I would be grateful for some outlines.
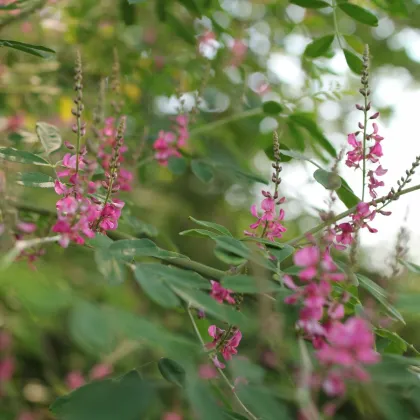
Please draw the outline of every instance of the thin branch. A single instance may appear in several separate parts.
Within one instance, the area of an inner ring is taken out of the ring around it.
[[[224,373],[222,369],[217,368],[218,372],[225,382],[230,389],[238,403],[251,420],[258,420],[258,418],[246,407],[237,394],[234,386],[227,377]],[[190,308],[188,305],[187,311],[189,316],[195,332],[204,349],[205,344],[203,339],[200,333]],[[210,360],[213,362],[210,355],[209,356]]]
[[[348,216],[353,213],[357,210],[357,205],[339,214],[333,218],[326,221],[318,225],[301,235],[285,243],[293,246],[300,242],[301,240],[306,239],[307,235],[314,234],[318,232],[324,228]],[[370,205],[375,204],[382,203],[389,199],[390,201],[383,206],[383,207],[401,196],[420,189],[420,185],[417,185],[410,188],[403,190],[399,193],[397,192],[393,198],[389,198],[389,194],[378,199],[369,202]]]

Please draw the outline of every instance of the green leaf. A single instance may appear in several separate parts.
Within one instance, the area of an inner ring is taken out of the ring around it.
[[[160,251],[156,244],[152,241],[148,239],[122,239],[124,240],[119,240],[112,243],[109,248],[110,252],[114,255],[130,257],[158,257]]]
[[[133,5],[134,4],[144,3],[147,1],[145,0],[128,0],[128,3]]]
[[[19,163],[27,164],[31,164],[43,166],[51,166],[50,163],[45,160],[39,156],[26,151],[22,151],[12,148],[0,147],[0,158],[9,161]]]
[[[239,312],[230,306],[219,303],[207,294],[200,290],[186,289],[175,286],[171,286],[175,293],[188,304],[198,309],[204,310],[208,314],[221,321],[231,323],[239,326],[242,328],[250,328],[251,320],[246,317],[243,312]]]
[[[414,263],[403,260],[399,260],[400,262],[401,263],[410,271],[417,274],[420,274],[420,266],[415,264]]]
[[[323,149],[327,151],[332,157],[336,157],[336,153],[335,149],[329,141],[324,135],[321,130],[316,123],[309,114],[301,113],[296,113],[289,116],[290,120],[299,126],[307,130],[310,135],[316,140]]]
[[[264,113],[271,115],[276,115],[283,111],[283,106],[279,103],[274,101],[268,101],[263,103],[263,109]]]
[[[169,382],[174,384],[182,388],[184,386],[185,382],[186,373],[183,367],[175,361],[171,359],[167,358],[161,358],[158,363],[158,367],[160,372],[165,379]]]
[[[104,311],[100,306],[84,301],[79,301],[71,310],[69,321],[69,330],[71,338],[85,351],[95,356],[107,354],[111,352],[115,349],[116,341],[116,336],[115,331],[112,326]]]
[[[255,250],[254,252],[240,241],[231,237],[221,236],[214,239],[216,245],[215,252],[216,256],[226,263],[236,265],[243,263],[247,259],[272,271],[276,271],[276,267],[274,264],[261,254],[261,250]]]
[[[289,256],[293,254],[294,249],[291,245],[276,242],[267,240],[268,239],[251,237],[247,237],[242,240],[245,241],[251,241],[260,243],[265,245],[266,248],[269,253],[275,256],[278,262],[281,262]]]
[[[173,308],[180,305],[180,301],[174,292],[170,289],[168,285],[159,274],[154,269],[153,265],[141,264],[136,266],[134,273],[136,280],[142,288],[145,293],[150,297],[150,299],[159,305],[166,308]]]
[[[42,145],[45,150],[47,155],[48,155],[57,150],[61,147],[62,143],[62,139],[58,129],[54,126],[44,122],[37,122],[36,125],[36,133]]]
[[[236,275],[234,276],[227,276],[222,278],[222,285],[226,288],[234,291],[240,293],[251,293],[249,294],[264,293],[276,291],[281,289],[280,285],[266,279],[258,280],[254,277],[246,275]]]
[[[389,343],[387,347],[385,347],[383,351],[386,353],[401,354],[406,353],[409,343],[401,337],[396,333],[385,329],[377,328],[375,330],[375,334],[380,337],[385,338]]]
[[[353,191],[344,179],[340,177],[342,186],[337,190],[337,194],[340,199],[347,207],[347,208],[351,208],[357,205],[361,200],[355,195]]]
[[[55,51],[45,47],[36,45],[28,44],[16,41],[8,40],[0,40],[0,47],[9,47],[18,50],[43,58],[50,58],[55,52]]]
[[[28,173],[19,173],[18,177],[17,184],[27,187],[50,188],[54,188],[54,179],[48,175],[43,173],[35,172],[30,172]]]
[[[294,144],[295,144],[298,150],[303,151],[305,150],[305,140],[304,136],[297,126],[289,120],[287,122],[287,126],[291,136],[294,140]],[[282,153],[285,145],[284,144],[280,144],[280,153]],[[282,159],[285,161],[287,160]]]
[[[398,320],[404,324],[405,324],[405,320],[399,311],[393,306],[388,302],[388,293],[380,286],[365,276],[361,274],[355,274],[360,282],[361,286],[375,297],[377,301],[381,303],[387,311],[394,319]]]
[[[216,223],[205,221],[198,220],[190,216],[189,219],[191,220],[195,223],[202,226],[215,230],[223,235],[229,236],[233,236],[232,235],[228,229],[221,225]]]
[[[329,190],[336,190],[340,188],[342,184],[341,179],[339,175],[333,172],[329,172],[322,169],[317,169],[314,173],[313,175],[316,181]]]
[[[185,41],[190,44],[194,46],[196,45],[196,41],[193,30],[193,26],[191,25],[187,25],[183,22],[180,21],[172,15],[167,15],[166,20],[168,23],[172,28],[176,35],[177,35]]]
[[[173,157],[173,156],[169,158],[168,163],[168,168],[173,174],[177,175],[181,175],[186,172],[187,166],[187,161],[182,157]]]
[[[225,410],[223,419],[226,420],[248,420],[248,418],[240,414],[229,410]]]
[[[347,49],[343,49],[345,59],[350,69],[355,73],[359,75],[362,73],[363,69],[363,63],[361,59],[356,55],[354,53]]]
[[[343,35],[344,38],[349,46],[354,49],[357,53],[362,54],[363,54],[365,46],[365,45],[362,40],[358,37],[354,35]]]
[[[371,12],[355,4],[347,2],[342,2],[338,4],[338,5],[341,10],[356,21],[375,27],[378,26],[378,18]]]
[[[221,235],[220,234],[220,233],[211,232],[211,231],[203,229],[191,229],[178,233],[182,236],[204,237],[208,237],[213,239]]]
[[[304,53],[305,57],[315,58],[324,55],[329,49],[334,39],[334,35],[327,35],[320,38],[316,39],[306,46]]]
[[[328,3],[324,1],[320,0],[290,0],[290,2],[304,8],[311,8],[316,9],[328,7],[332,6]]]
[[[137,372],[133,370],[127,374],[117,379],[109,379],[100,381],[96,381],[79,388],[67,395],[58,399],[51,405],[50,410],[61,420],[132,420],[143,418],[147,412],[154,399],[155,393],[153,387],[146,382],[142,380]]]
[[[123,283],[126,277],[126,267],[122,258],[118,258],[113,254],[109,247],[104,247],[96,249],[95,250],[94,258],[97,265],[98,270],[104,277],[108,285],[119,285]]]
[[[145,222],[141,220],[134,216],[127,214],[123,214],[126,212],[123,212],[122,221],[127,224],[131,228],[130,232],[135,236],[143,234],[150,237],[156,237],[159,233],[157,228],[151,224]]]
[[[200,275],[198,273],[188,270],[184,270],[180,268],[165,265],[157,263],[143,263],[137,264],[137,268],[141,268],[144,273],[149,274],[150,278],[156,278],[160,280],[164,280],[168,285],[176,285],[183,288],[204,289],[210,289],[210,283]]]
[[[192,171],[197,178],[201,181],[205,183],[207,183],[211,182],[214,177],[214,175],[212,167],[208,164],[202,161],[198,160],[192,160],[191,163],[191,167]]]
[[[177,0],[186,7],[190,12],[199,17],[201,17],[202,13],[202,12],[199,6],[195,0]]]

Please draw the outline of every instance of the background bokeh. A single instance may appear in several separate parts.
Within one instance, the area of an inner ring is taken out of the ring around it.
[[[192,259],[222,269],[227,267],[214,256],[212,240],[180,236],[178,232],[194,227],[188,216],[223,224],[239,237],[252,221],[249,206],[260,199],[261,180],[270,179],[270,161],[265,152],[271,148],[273,129],[279,130],[281,144],[310,156],[326,169],[331,168],[332,158],[321,149],[309,130],[292,131],[287,118],[293,112],[308,112],[338,151],[346,145],[347,133],[355,131],[361,116],[353,106],[362,99],[358,93],[359,79],[349,68],[336,40],[327,56],[310,60],[302,55],[307,44],[316,37],[335,31],[329,9],[313,10],[274,0],[207,0],[205,17],[199,18],[186,6],[189,2],[145,1],[131,7],[126,0],[56,0],[51,2],[27,0],[38,8],[27,16],[12,16],[10,11],[0,11],[1,38],[47,46],[57,53],[46,60],[6,48],[0,48],[0,144],[39,152],[35,131],[35,122],[46,121],[59,127],[64,139],[74,143],[72,107],[75,50],[81,51],[84,69],[84,98],[88,125],[98,98],[100,80],[105,78],[108,101],[104,113],[111,116],[111,81],[114,47],[118,52],[121,69],[124,112],[128,117],[126,142],[130,149],[128,163],[134,174],[134,191],[123,196],[128,206],[118,232],[152,239],[163,248],[187,255]],[[98,302],[141,315],[175,332],[188,330],[183,313],[166,311],[149,301],[128,275],[123,286],[104,281],[101,259],[91,250],[73,246],[65,250],[53,244],[31,270],[24,261],[0,272],[0,326],[12,332],[16,368],[15,381],[9,383],[3,404],[0,396],[0,419],[10,420],[26,410],[48,419],[46,408],[53,398],[68,391],[68,374],[80,370],[86,377],[94,365],[108,364],[118,373],[143,364],[153,375],[153,367],[146,365],[161,354],[158,349],[116,342],[105,333],[92,340],[99,326],[86,320],[84,302]],[[364,43],[370,44],[371,58],[372,107],[382,112],[379,121],[384,150],[383,165],[386,169],[384,195],[420,153],[418,129],[420,63],[420,8],[415,0],[396,2],[363,2],[379,16],[379,27],[371,28],[357,23],[340,13],[337,25],[357,54],[362,54]],[[375,218],[376,234],[362,233],[359,254],[360,266],[377,279],[389,273],[389,260],[394,252],[397,234],[403,225],[410,232],[408,261],[420,262],[420,194],[413,193],[391,204],[392,216]],[[328,192],[312,178],[315,167],[306,161],[283,162],[281,193],[286,196],[286,241],[318,223],[320,210],[327,208]],[[209,184],[202,183],[189,169],[178,175],[154,162],[152,146],[160,130],[169,129],[181,106],[192,115],[188,153],[223,163]],[[54,211],[57,196],[52,189],[25,188],[16,184],[17,173],[27,168],[0,161],[0,170],[7,180],[1,201],[12,200]],[[409,327],[399,329],[404,338],[420,347],[417,317],[420,288],[418,274],[405,273],[398,279],[400,291],[397,305],[410,320]],[[360,175],[340,163],[340,173],[359,196],[361,188]],[[177,393],[168,392],[165,404],[154,414],[181,408]],[[232,48],[235,39],[247,44],[246,56],[238,63]],[[282,104],[281,113],[264,113],[261,105],[271,100]],[[201,36],[211,29],[217,38],[203,49],[199,47]],[[29,221],[38,221],[35,214],[22,211],[14,216]],[[243,342],[244,352],[264,352],[253,347],[252,338]],[[53,216],[41,216],[46,234]],[[52,156],[56,162],[62,157],[63,149]],[[22,123],[13,127],[13,118],[20,116]],[[336,211],[346,209],[341,202],[336,202]],[[416,174],[412,186],[420,182],[420,174]]]

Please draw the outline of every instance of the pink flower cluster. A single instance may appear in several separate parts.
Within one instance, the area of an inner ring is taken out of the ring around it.
[[[113,369],[111,365],[101,363],[93,366],[88,375],[90,381],[103,379],[107,377],[113,373]],[[67,376],[65,381],[67,386],[70,390],[74,390],[86,384],[86,380],[83,374],[79,371],[71,371]]]
[[[189,138],[188,123],[188,115],[178,115],[176,118],[176,126],[173,131],[160,131],[158,137],[155,141],[153,147],[155,151],[155,158],[161,166],[166,166],[170,157],[181,157],[180,148],[185,147]]]
[[[281,223],[285,214],[283,209],[280,209],[278,216],[275,207],[285,202],[285,197],[278,199],[277,197],[273,197],[269,192],[262,191],[262,195],[266,198],[262,201],[261,206],[262,214],[258,214],[257,207],[254,203],[251,208],[251,214],[258,220],[250,225],[250,229],[255,230],[261,227],[263,228],[262,237],[266,238],[271,241],[273,241],[277,238],[281,238],[286,229]],[[245,235],[255,237],[257,236],[257,232],[244,231]]]
[[[4,391],[3,386],[12,379],[13,375],[15,371],[15,361],[12,355],[11,356],[12,338],[8,332],[0,330],[0,398]]]
[[[116,137],[117,131],[115,127],[115,118],[109,118],[105,119],[105,127],[101,130],[102,140],[99,146],[98,154],[97,156],[100,163],[105,172],[109,172],[114,150],[117,142]],[[116,183],[114,183],[114,187],[118,188],[123,191],[132,191],[132,186],[133,176],[132,172],[126,169],[122,165],[119,168],[118,178]],[[119,149],[119,156],[118,161],[121,165],[125,162],[124,154],[128,151],[128,147],[126,145],[122,145]]]
[[[55,183],[55,192],[63,197],[59,199],[56,205],[58,218],[52,230],[62,235],[58,243],[63,247],[67,247],[71,241],[82,246],[85,242],[86,238],[93,238],[97,230],[103,232],[110,230],[114,230],[118,227],[118,223],[124,203],[116,199],[108,202],[103,206],[100,200],[96,199],[93,195],[97,190],[97,184],[89,180],[93,170],[95,169],[95,162],[89,162],[85,157],[87,148],[83,148],[79,156],[79,172],[76,174],[76,165],[77,155],[68,153],[64,156],[62,164],[64,169],[57,173],[59,177],[69,177],[66,184],[58,180]],[[70,148],[74,147],[70,145],[66,146]]]
[[[302,304],[297,325],[303,333],[306,339],[310,339],[317,350],[316,356],[326,372],[321,375],[315,375],[312,386],[321,387],[328,396],[340,396],[344,394],[346,389],[344,380],[349,379],[364,381],[369,379],[367,372],[363,368],[364,364],[376,363],[379,359],[379,355],[373,350],[374,344],[374,336],[366,321],[356,317],[352,317],[343,322],[345,315],[344,304],[349,297],[344,293],[339,301],[332,296],[333,284],[345,280],[345,275],[340,272],[330,256],[328,248],[322,249],[317,244],[298,250],[294,256],[294,263],[302,268],[298,275],[303,285],[298,287],[290,276],[286,275],[283,279],[286,286],[295,292],[284,300],[288,304]]]
[[[370,379],[369,375],[364,368],[364,365],[373,364],[377,363],[380,359],[380,355],[374,350],[374,336],[368,324],[364,319],[355,316],[348,319],[344,322],[333,322],[328,329],[324,345],[317,351],[316,356],[320,363],[326,368],[327,372],[322,382],[322,386],[326,394],[330,396],[341,396],[345,394],[346,389],[345,380],[355,380],[361,382],[365,382]]]
[[[215,349],[221,352],[223,358],[227,361],[231,360],[233,355],[237,355],[237,348],[239,345],[242,338],[242,334],[237,328],[234,332],[230,338],[226,337],[225,330],[219,328],[212,324],[208,329],[208,333],[213,339],[212,343],[209,343],[206,345],[207,349]],[[213,358],[214,365],[221,369],[225,368],[225,365],[219,361],[216,354]]]
[[[226,289],[222,286],[217,281],[211,280],[210,281],[212,287],[211,292],[211,297],[215,299],[217,302],[222,303],[225,301],[230,304],[235,304],[235,300],[233,296],[230,295],[234,292],[232,290]]]
[[[357,136],[362,133],[359,131],[348,135],[348,144],[354,148],[347,153],[347,157],[346,164],[348,167],[352,167],[356,169],[361,169],[361,165],[360,162],[366,161],[374,164],[379,163],[380,158],[383,156],[381,141],[385,138],[378,134],[379,129],[377,123],[372,123],[373,130],[370,134],[366,134],[366,142],[375,142],[364,150],[362,141],[357,140]],[[377,177],[383,176],[388,171],[379,164],[375,169],[371,169],[367,172],[368,182],[368,187],[370,195],[374,200],[377,196],[376,189],[385,185],[383,181],[379,181]],[[372,119],[376,119],[380,113],[376,113],[369,118]],[[363,129],[365,128],[363,124],[359,123],[359,128]],[[359,104],[357,108],[361,108]]]

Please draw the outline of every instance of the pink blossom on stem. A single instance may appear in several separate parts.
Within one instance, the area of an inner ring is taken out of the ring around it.
[[[232,290],[226,289],[222,286],[217,281],[211,280],[210,281],[212,287],[211,291],[211,295],[214,299],[220,303],[222,303],[225,301],[230,304],[235,304],[235,299],[231,296]]]
[[[81,372],[79,371],[73,371],[69,373],[68,374],[65,381],[67,386],[70,390],[74,390],[78,388],[79,388],[85,384],[85,379]]]
[[[183,416],[175,412],[167,412],[163,415],[162,420],[183,420]]]
[[[93,366],[89,374],[89,378],[92,380],[96,380],[106,378],[104,377],[110,376],[113,372],[113,367],[109,365],[104,363],[100,363]]]
[[[15,362],[13,358],[9,356],[6,357],[0,360],[0,383],[3,382],[7,382],[11,380],[13,376],[15,369]]]

